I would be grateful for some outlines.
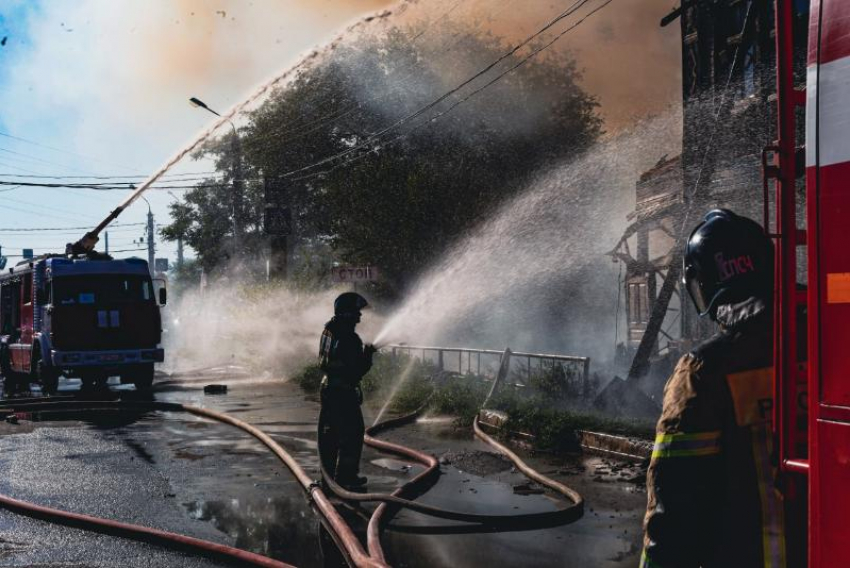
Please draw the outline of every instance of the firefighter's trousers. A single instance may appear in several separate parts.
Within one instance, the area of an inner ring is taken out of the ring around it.
[[[319,424],[318,441],[321,460],[324,468],[339,483],[346,483],[358,476],[365,428],[361,407],[362,397],[358,388],[348,387],[323,386],[321,392],[321,408],[319,416]]]

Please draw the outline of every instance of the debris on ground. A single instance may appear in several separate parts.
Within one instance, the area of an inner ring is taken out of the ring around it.
[[[509,471],[513,466],[512,462],[505,457],[499,454],[477,450],[453,450],[442,455],[439,461],[443,464],[451,464],[459,470],[476,475],[483,476]]]
[[[646,475],[648,463],[644,461],[620,461],[603,459],[599,464],[593,467],[593,481],[598,483],[617,482],[621,482],[632,483],[638,485],[644,485],[646,482]]]
[[[587,467],[581,463],[574,463],[576,464],[571,464],[557,471],[557,474],[571,476],[579,475],[585,472]]]
[[[204,394],[227,394],[227,385],[219,384],[209,384],[204,387]]]
[[[514,494],[520,495],[524,495],[543,494],[544,490],[540,487],[536,485],[529,483],[522,483],[520,484],[513,485],[513,490]]]

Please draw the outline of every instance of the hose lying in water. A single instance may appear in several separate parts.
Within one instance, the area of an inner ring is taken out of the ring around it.
[[[319,486],[313,482],[297,462],[278,444],[266,434],[254,426],[223,413],[176,403],[121,401],[79,401],[39,402],[35,399],[21,403],[12,402],[0,405],[9,412],[25,412],[87,411],[119,409],[143,411],[185,412],[232,425],[252,435],[270,449],[288,468],[309,496],[313,505],[322,517],[322,522],[348,562],[359,568],[388,568],[384,562],[373,559],[365,551],[357,538]],[[272,568],[292,568],[288,564],[254,553],[163,531],[39,506],[0,495],[0,506],[31,516],[109,534],[117,535],[145,542],[192,551],[233,561],[246,565],[260,566]]]
[[[566,524],[582,518],[584,508],[582,496],[573,489],[538,472],[529,466],[516,454],[481,430],[477,416],[472,424],[477,437],[503,454],[514,463],[518,470],[531,479],[568,498],[573,504],[567,508],[543,513],[504,515],[473,515],[454,512],[450,518],[443,509],[441,518],[448,518],[476,522],[503,530],[514,528],[527,530]],[[400,507],[418,510],[407,500],[399,499],[403,495],[417,491],[420,484],[438,474],[439,463],[434,457],[403,446],[376,439],[374,435],[381,431],[413,422],[420,416],[430,401],[430,397],[416,411],[401,417],[384,421],[368,429],[364,440],[366,444],[377,449],[412,459],[425,465],[426,469],[410,481],[397,489],[392,495],[395,499],[385,500],[373,513],[367,528],[367,542],[369,553],[373,558],[385,561],[380,544],[380,530],[392,513]],[[481,408],[485,408],[510,369],[510,350],[506,350],[500,363],[500,367],[492,386]],[[348,492],[336,485],[322,468],[325,480],[332,492],[345,499],[359,500],[356,493]]]
[[[496,514],[480,514],[452,510],[421,503],[400,497],[396,494],[355,492],[347,490],[336,483],[329,475],[324,475],[324,481],[332,493],[344,500],[355,502],[379,502],[398,506],[436,518],[482,524],[494,527],[518,525],[524,526],[534,522],[556,518],[565,522],[575,520],[580,513],[575,506],[547,512],[518,514],[512,513],[502,515]],[[414,481],[418,484],[424,479],[436,474],[439,465],[436,458],[406,447],[375,439],[367,436],[364,441],[369,445],[379,450],[412,459],[426,465],[426,471],[406,485],[410,485]]]
[[[423,490],[420,486],[439,475],[439,463],[435,457],[404,446],[377,439],[374,435],[385,430],[414,422],[428,405],[427,400],[420,408],[409,414],[381,422],[368,429],[363,442],[377,450],[401,456],[419,462],[425,466],[425,470],[390,494],[351,492],[336,483],[324,468],[321,456],[319,460],[324,482],[329,491],[344,500],[354,502],[376,501],[381,503],[372,514],[367,529],[367,548],[371,557],[382,562],[386,562],[380,542],[381,527],[385,522],[384,516],[392,509],[404,508],[434,517],[483,525],[495,530],[528,529],[567,524],[579,519],[583,514],[583,499],[580,494],[567,486],[541,474],[526,464],[514,453],[481,431],[476,420],[473,424],[478,437],[505,455],[528,477],[561,494],[573,502],[572,506],[552,511],[519,514],[487,515],[455,511],[424,504],[404,498],[403,495],[421,494]]]

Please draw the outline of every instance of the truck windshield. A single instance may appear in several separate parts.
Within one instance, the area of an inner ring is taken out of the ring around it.
[[[53,278],[53,305],[68,305],[105,304],[139,302],[153,302],[153,292],[150,278],[138,275],[94,274],[82,276],[62,276]]]

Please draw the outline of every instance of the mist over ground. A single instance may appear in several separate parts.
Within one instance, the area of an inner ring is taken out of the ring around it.
[[[617,110],[603,105],[613,97],[586,91],[588,69],[580,66],[593,42],[618,43],[615,30],[629,28],[622,20],[590,20],[580,33],[594,37],[584,46],[555,48],[529,60],[525,57],[556,34],[556,30],[523,46],[501,20],[488,16],[478,1],[467,12],[449,6],[419,18],[423,6],[407,3],[377,24],[343,38],[294,73],[291,80],[239,120],[246,121],[241,140],[246,199],[245,244],[254,261],[237,263],[230,256],[229,197],[232,185],[233,146],[228,136],[206,144],[196,158],[214,158],[219,173],[171,207],[174,221],[164,232],[171,239],[180,233],[199,254],[192,270],[207,272],[212,285],[202,294],[188,291],[178,309],[180,325],[173,344],[193,360],[250,361],[287,374],[294,367],[281,361],[314,357],[320,333],[338,289],[329,289],[329,269],[332,264],[378,265],[384,279],[362,290],[378,309],[360,333],[366,341],[451,345],[583,355],[604,363],[613,357],[621,268],[606,255],[619,240],[634,202],[635,181],[661,158],[681,151],[681,112],[663,97]],[[287,286],[249,286],[244,276],[261,280],[268,254],[261,220],[268,179],[294,180],[277,184],[293,211],[293,234],[290,240],[290,280]],[[553,8],[535,4],[517,21],[520,28],[536,17],[546,22]],[[484,68],[490,71],[423,113],[422,105],[436,100]],[[337,154],[345,158],[314,169],[315,161]],[[659,109],[652,117],[634,118],[636,113]],[[397,128],[392,137],[380,137],[387,127]]]

